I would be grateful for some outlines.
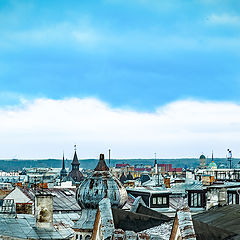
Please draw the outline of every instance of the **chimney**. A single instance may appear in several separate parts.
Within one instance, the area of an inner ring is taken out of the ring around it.
[[[53,228],[53,198],[52,194],[44,192],[40,192],[35,194],[35,206],[36,224],[37,228]]]

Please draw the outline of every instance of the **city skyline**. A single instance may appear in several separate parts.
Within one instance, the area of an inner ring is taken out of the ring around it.
[[[238,149],[240,132],[239,78],[240,70],[238,66],[240,43],[240,1],[224,1],[204,0],[193,2],[181,1],[131,1],[105,0],[103,1],[71,1],[67,3],[63,1],[0,1],[0,117],[1,147],[0,158],[60,158],[63,150],[70,155],[74,144],[78,145],[79,158],[95,158],[102,152],[106,154],[110,147],[114,158],[153,158],[156,151],[159,158],[198,157],[202,152],[209,156],[213,150],[216,157],[226,157],[228,147],[233,150],[233,157],[240,157]]]

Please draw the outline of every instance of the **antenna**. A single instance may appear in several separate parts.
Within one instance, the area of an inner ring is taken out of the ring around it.
[[[227,159],[229,162],[229,167],[231,170],[232,166],[232,151],[229,149],[227,149],[228,153]]]
[[[109,149],[109,169],[110,167],[110,159],[111,149]]]
[[[42,177],[41,189],[43,193],[43,188],[44,178],[44,174]]]
[[[158,184],[156,185],[160,186],[160,182],[159,169],[157,162],[156,153],[154,153],[155,157],[155,164],[157,164],[157,168],[158,180]]]

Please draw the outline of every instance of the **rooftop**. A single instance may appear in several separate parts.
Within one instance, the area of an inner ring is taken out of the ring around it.
[[[66,228],[63,226],[60,228],[55,227],[50,229],[37,228],[35,225],[35,217],[31,215],[18,215],[18,218],[0,218],[0,237],[5,236],[9,237],[10,238],[33,239],[70,239],[74,234],[73,230],[70,228]]]

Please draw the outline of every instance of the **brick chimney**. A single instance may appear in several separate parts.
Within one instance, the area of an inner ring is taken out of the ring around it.
[[[39,228],[53,228],[53,197],[51,194],[44,192],[40,192],[35,194],[35,210],[36,222],[36,226]]]

